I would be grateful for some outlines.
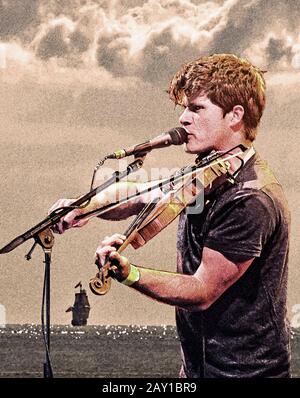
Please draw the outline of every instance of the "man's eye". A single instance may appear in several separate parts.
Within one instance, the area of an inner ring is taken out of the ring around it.
[[[195,106],[197,105],[193,106],[191,106],[190,109],[192,112],[196,112],[202,109],[204,109],[204,107],[199,105]]]

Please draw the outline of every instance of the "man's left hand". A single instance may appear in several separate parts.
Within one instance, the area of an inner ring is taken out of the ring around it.
[[[97,249],[95,253],[95,258],[97,263],[101,266],[103,266],[107,257],[111,260],[114,260],[113,269],[115,274],[115,278],[120,282],[121,282],[127,278],[130,272],[130,264],[129,260],[125,257],[120,255],[116,250],[115,245],[121,245],[126,237],[122,235],[118,234],[113,235],[105,238],[100,244]]]

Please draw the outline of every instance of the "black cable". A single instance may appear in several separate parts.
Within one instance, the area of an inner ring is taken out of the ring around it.
[[[59,210],[66,209],[73,209],[73,210],[77,209],[81,209],[86,207],[90,204],[91,200],[91,198],[84,203],[78,206],[74,206],[70,205],[71,206],[65,206],[57,208],[52,212],[49,215],[50,219],[53,215],[56,215]],[[94,170],[91,181],[90,188],[90,192],[94,189],[93,187],[96,174],[100,166],[102,166],[107,159],[107,157],[104,158],[98,162],[94,169]]]
[[[108,158],[109,157],[105,157],[99,161],[95,167],[94,170],[92,178],[90,187],[90,191],[94,190],[93,189],[94,182],[96,174],[100,166],[102,166],[104,163]]]
[[[53,374],[51,358],[50,353],[48,347],[48,343],[46,339],[45,330],[44,314],[45,310],[45,302],[46,288],[47,276],[49,277],[47,272],[47,264],[45,268],[44,279],[43,290],[42,299],[41,318],[42,329],[43,339],[45,347],[46,355],[46,359],[47,367],[49,364],[48,372],[49,370],[49,377],[53,379]],[[49,340],[50,336],[48,336]]]

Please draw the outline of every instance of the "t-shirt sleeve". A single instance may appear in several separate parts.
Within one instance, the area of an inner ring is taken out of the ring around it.
[[[220,252],[231,261],[238,263],[246,261],[254,257],[260,257],[263,248],[274,231],[276,223],[276,214],[273,203],[270,197],[260,190],[247,190],[247,191],[238,192],[234,197],[229,200],[222,201],[212,212],[209,222],[208,231],[204,242],[204,246]]]

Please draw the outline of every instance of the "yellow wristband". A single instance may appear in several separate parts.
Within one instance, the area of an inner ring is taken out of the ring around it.
[[[124,280],[119,283],[121,283],[127,286],[131,286],[133,283],[137,282],[140,278],[140,273],[137,267],[132,264],[130,264],[130,272],[127,278]]]

